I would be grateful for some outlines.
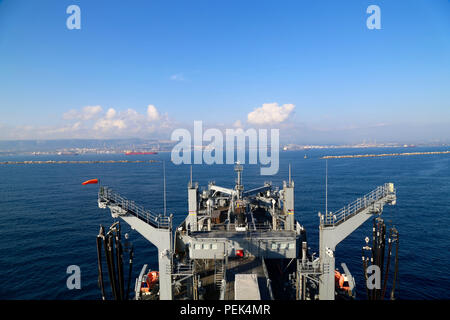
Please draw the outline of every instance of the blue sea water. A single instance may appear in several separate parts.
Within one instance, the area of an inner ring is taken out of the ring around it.
[[[163,180],[161,163],[115,163],[111,164],[50,164],[0,165],[0,299],[101,299],[97,283],[97,263],[95,239],[101,223],[108,227],[113,221],[108,210],[97,208],[97,185],[82,186],[80,182],[93,178],[100,178],[101,184],[111,187],[126,197],[154,211],[163,211]],[[374,158],[328,159],[328,209],[334,211],[385,182],[393,182],[397,189],[397,206],[385,206],[383,216],[388,225],[395,225],[400,233],[399,274],[396,295],[398,299],[450,299],[450,278],[448,272],[450,264],[450,156],[446,154]],[[319,158],[324,155],[426,151],[440,151],[446,148],[390,148],[378,149],[330,149],[284,152],[280,153],[280,170],[276,176],[260,176],[258,165],[244,165],[243,183],[248,189],[269,180],[280,187],[288,175],[288,164],[292,163],[292,176],[295,183],[295,216],[307,229],[308,241],[312,251],[318,251],[318,211],[325,211],[325,161]],[[189,165],[172,165],[169,152],[150,156],[100,155],[9,157],[0,157],[0,161],[27,160],[82,160],[155,159],[166,160],[168,212],[174,214],[175,226],[183,220],[187,211],[187,185],[189,178]],[[357,298],[365,299],[361,258],[361,248],[364,244],[364,238],[371,235],[371,219],[340,244],[336,249],[337,265],[345,261],[357,282]],[[194,180],[204,187],[210,180],[225,186],[233,186],[235,177],[232,165],[193,165]],[[156,249],[123,223],[124,232],[128,232],[135,247],[135,254],[133,278],[137,276],[143,263],[147,263],[153,268],[157,267]],[[68,276],[66,272],[68,265],[78,265],[81,269],[81,290],[69,290],[65,284]]]

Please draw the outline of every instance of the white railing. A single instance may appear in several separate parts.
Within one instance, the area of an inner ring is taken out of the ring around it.
[[[194,269],[193,265],[193,261],[189,261],[189,263],[187,264],[175,263],[170,266],[168,266],[168,272],[173,275],[189,275],[193,274],[193,269]]]
[[[231,223],[229,224],[225,223],[221,223],[219,224],[212,224],[211,227],[211,231],[226,231],[235,232],[238,225],[237,223]],[[272,229],[270,224],[262,223],[254,223],[250,222],[252,223],[247,223],[247,231],[268,231]],[[227,226],[229,226],[229,227],[227,231]]]
[[[328,272],[329,270],[329,264],[325,263],[324,262],[323,267],[318,263],[317,263],[310,261],[305,261],[305,263],[304,263],[299,259],[298,265],[298,269],[300,273],[309,274],[320,274],[324,273],[324,271]]]
[[[390,195],[395,195],[395,190],[391,183],[386,183],[365,195],[359,198],[335,212],[328,212],[327,214],[323,215],[323,219],[321,219],[321,224],[328,226],[333,226],[345,221],[354,215],[367,208],[372,205],[379,200]]]
[[[153,213],[142,206],[135,204],[135,202],[127,199],[119,195],[118,193],[107,187],[100,187],[98,197],[99,202],[103,202],[107,204],[113,204],[119,207],[124,210],[128,213],[135,216],[140,219],[157,228],[169,229],[171,223],[170,221],[170,217],[159,214]]]

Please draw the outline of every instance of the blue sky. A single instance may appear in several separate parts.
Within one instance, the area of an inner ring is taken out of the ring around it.
[[[202,120],[210,127],[231,127],[238,124],[244,127],[264,126],[268,124],[248,122],[249,114],[266,104],[272,105],[266,112],[281,112],[282,117],[271,125],[279,128],[286,141],[312,143],[359,142],[363,140],[392,141],[450,141],[450,2],[442,0],[380,1],[263,1],[152,1],[0,0],[0,139],[153,136],[167,137],[174,128],[192,126],[193,120]],[[370,30],[366,27],[367,7],[373,3],[381,8],[381,30]],[[66,28],[67,8],[72,3],[81,8],[81,30],[70,30]],[[283,109],[285,105],[294,105],[289,112]],[[156,115],[149,117],[149,104]]]

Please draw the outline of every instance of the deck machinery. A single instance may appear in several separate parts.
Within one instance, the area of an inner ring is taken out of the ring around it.
[[[319,213],[320,226],[319,257],[312,256],[308,250],[305,228],[294,217],[294,186],[289,167],[289,179],[283,183],[282,189],[274,187],[269,182],[256,189],[245,190],[242,181],[242,166],[238,163],[235,167],[237,178],[234,188],[225,188],[210,182],[207,189],[200,191],[197,183],[192,182],[192,175],[187,187],[188,199],[188,213],[186,218],[175,230],[172,225],[172,215],[156,214],[126,199],[107,187],[100,187],[98,198],[99,208],[110,208],[113,218],[120,218],[158,248],[158,281],[152,289],[144,288],[148,282],[147,265],[143,267],[135,285],[135,299],[220,299],[224,300],[243,299],[315,299],[332,300],[348,293],[337,290],[335,278],[335,250],[337,245],[368,219],[381,213],[385,204],[395,204],[396,196],[393,184],[388,182],[336,212]],[[355,284],[348,269],[343,263],[344,271],[352,289]]]

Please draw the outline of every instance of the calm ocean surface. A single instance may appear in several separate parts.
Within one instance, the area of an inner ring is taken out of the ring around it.
[[[0,165],[0,299],[101,299],[97,283],[97,264],[95,240],[100,224],[109,226],[113,221],[108,210],[97,208],[97,185],[80,185],[86,179],[99,178],[102,185],[109,186],[126,197],[154,211],[163,211],[162,163],[131,164],[60,164]],[[450,299],[450,277],[448,272],[450,263],[450,157],[448,154],[356,159],[328,159],[328,209],[334,211],[385,182],[393,182],[397,190],[397,206],[385,206],[383,214],[385,221],[396,226],[400,234],[399,274],[396,296],[400,299]],[[310,249],[318,252],[318,211],[325,211],[325,160],[318,159],[324,155],[429,151],[441,151],[449,148],[379,148],[375,149],[347,149],[280,152],[280,170],[276,176],[259,176],[259,166],[244,165],[243,181],[246,188],[255,187],[269,180],[280,187],[288,175],[288,163],[292,164],[295,193],[296,218],[306,227]],[[150,156],[103,155],[67,156],[0,157],[0,161],[25,160],[106,160],[125,159],[134,160],[153,159],[166,160],[168,212],[175,214],[175,227],[184,219],[187,209],[187,185],[189,178],[189,165],[176,166],[171,163],[169,152]],[[336,266],[345,261],[357,282],[357,298],[365,299],[361,258],[361,248],[364,244],[364,238],[371,235],[371,219],[338,245],[336,252]],[[221,185],[233,187],[235,178],[232,165],[193,165],[194,180],[206,187],[209,180]],[[122,222],[124,232],[128,232],[135,247],[133,279],[137,276],[143,264],[147,263],[153,268],[157,268],[156,249]],[[81,269],[81,290],[68,290],[66,286],[66,270],[69,265],[78,265]]]

